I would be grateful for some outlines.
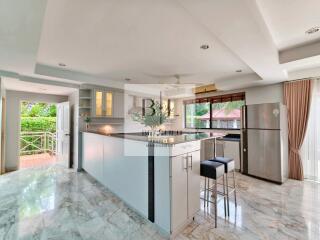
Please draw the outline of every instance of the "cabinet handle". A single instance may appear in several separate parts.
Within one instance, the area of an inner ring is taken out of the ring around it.
[[[185,169],[187,172],[188,168],[188,156],[184,156],[186,157],[183,157],[185,161],[185,166],[187,167],[184,167],[184,171]]]
[[[190,167],[191,171],[193,167],[193,159],[191,154],[190,156],[187,157],[190,157],[190,163],[191,163]]]

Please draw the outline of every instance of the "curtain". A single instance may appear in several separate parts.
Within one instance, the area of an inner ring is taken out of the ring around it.
[[[304,178],[320,182],[320,80],[314,80],[313,85],[311,106],[310,107],[310,112],[308,124],[306,134],[301,150],[301,156],[303,164],[304,172]]]
[[[310,80],[302,80],[298,81],[288,82],[284,84],[284,101],[288,109],[288,126],[289,148],[289,160],[288,164],[289,168],[289,178],[293,179],[302,180],[304,179],[303,170],[303,166],[300,155],[299,151],[303,143],[307,127],[311,97],[312,81]]]

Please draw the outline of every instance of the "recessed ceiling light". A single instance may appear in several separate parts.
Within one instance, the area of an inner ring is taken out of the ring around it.
[[[320,27],[314,27],[309,29],[304,33],[308,34],[312,34],[318,32],[320,29]]]
[[[242,71],[243,70],[240,69],[236,70],[237,73],[241,73]]]
[[[131,81],[131,79],[129,78],[125,78],[125,81]]]
[[[209,49],[209,45],[205,44],[201,45],[200,48],[204,50]]]
[[[61,67],[66,67],[66,64],[62,63],[57,64]]]

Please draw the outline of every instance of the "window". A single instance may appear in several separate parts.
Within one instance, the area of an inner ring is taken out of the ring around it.
[[[212,106],[212,115],[211,113],[212,128],[236,129],[240,128],[241,111],[241,107],[245,104],[243,100],[240,100],[238,101],[232,101],[220,103],[213,103]]]
[[[210,103],[206,102],[207,103],[197,103],[187,104],[185,110],[186,114],[185,115],[185,119],[186,127],[189,128],[210,128]]]
[[[185,127],[188,128],[216,129],[240,129],[241,108],[245,103],[245,97],[244,93],[236,93],[238,94],[233,94],[200,99],[191,100],[185,101]]]

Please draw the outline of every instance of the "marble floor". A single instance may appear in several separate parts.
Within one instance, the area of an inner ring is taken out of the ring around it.
[[[0,176],[0,239],[8,240],[15,239],[91,239],[155,239],[166,239],[156,227],[130,209],[115,196],[85,173],[79,173],[56,166],[27,169]],[[273,239],[308,239],[315,240],[320,239],[320,185],[312,182],[306,182],[289,181],[281,186],[262,181],[238,174],[238,207],[235,209],[232,203],[229,219],[224,219],[223,206],[223,201],[219,205],[218,229],[214,228],[213,214],[200,211],[193,222],[176,239]]]

